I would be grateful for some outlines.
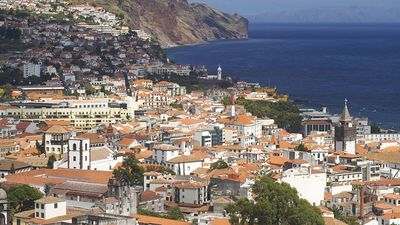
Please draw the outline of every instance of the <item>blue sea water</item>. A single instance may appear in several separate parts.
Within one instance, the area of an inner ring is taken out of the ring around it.
[[[332,113],[342,112],[344,98],[349,99],[350,113],[355,116],[367,116],[373,121],[381,123],[385,128],[400,130],[400,24],[354,24],[350,25],[332,24],[307,25],[293,24],[250,24],[249,40],[220,41],[202,45],[180,47],[167,49],[168,56],[178,63],[186,63],[196,65],[206,65],[211,74],[221,64],[223,73],[250,82],[259,82],[264,85],[276,85],[280,93],[288,93],[291,99],[302,103],[304,107],[319,108],[326,105]]]

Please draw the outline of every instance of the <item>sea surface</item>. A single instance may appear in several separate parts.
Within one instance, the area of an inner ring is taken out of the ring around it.
[[[220,63],[224,74],[251,82],[259,82],[263,85],[273,85],[278,87],[279,92],[289,94],[290,98],[304,107],[310,107],[318,109],[325,106],[333,113],[340,113],[343,107],[345,97],[349,102],[350,113],[354,116],[365,116],[389,129],[400,129],[400,24],[394,24],[315,24],[311,25],[289,24],[251,24],[249,30],[249,40],[219,41],[202,45],[178,47],[167,49],[168,57],[180,64],[206,65],[210,74],[214,74]]]

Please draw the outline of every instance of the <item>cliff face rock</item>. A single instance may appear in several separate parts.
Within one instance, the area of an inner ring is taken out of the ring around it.
[[[222,39],[246,39],[248,36],[248,20],[236,14],[226,14],[212,8],[204,4],[192,3],[188,3],[187,0],[108,0],[106,4],[112,2],[122,11],[127,15],[129,24],[132,29],[141,29],[155,37],[159,40],[163,47],[169,47],[179,45],[199,44],[204,42]]]

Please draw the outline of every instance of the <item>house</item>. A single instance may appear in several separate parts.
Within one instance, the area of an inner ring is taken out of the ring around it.
[[[174,191],[174,201],[177,203],[185,203],[201,205],[207,203],[208,201],[208,188],[206,183],[191,180],[187,181],[182,181],[173,183]]]
[[[29,164],[18,161],[12,160],[2,159],[4,160],[0,160],[0,170],[1,178],[0,180],[2,180],[4,181],[5,176],[9,175],[10,174],[16,174],[25,172],[30,171],[32,167]]]
[[[83,214],[86,211],[80,210],[67,208],[66,200],[54,197],[45,197],[35,201],[35,208],[31,210],[25,211],[15,214],[13,220],[13,224],[26,224],[35,225],[48,224],[67,223],[71,223],[73,217]]]
[[[155,192],[154,191],[146,190],[139,195],[139,203],[138,207],[141,209],[145,209],[154,212],[163,212],[165,211],[164,206],[164,198]]]
[[[61,155],[67,152],[68,150],[68,141],[71,137],[72,136],[72,132],[68,131],[67,128],[59,125],[54,125],[45,130],[43,140],[44,138],[44,146],[46,153],[46,154],[50,154]]]
[[[192,154],[194,155],[181,155],[173,158],[167,161],[167,166],[173,170],[177,175],[190,175],[195,169],[203,167],[204,158],[198,155]]]

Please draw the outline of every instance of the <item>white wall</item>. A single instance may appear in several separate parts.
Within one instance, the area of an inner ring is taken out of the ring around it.
[[[310,202],[310,204],[318,206],[324,198],[324,193],[326,185],[327,178],[326,177],[326,173],[309,173],[308,168],[297,168],[295,169],[291,169],[284,172],[283,176],[282,181],[288,183],[292,187],[296,188],[300,197],[305,199]]]

